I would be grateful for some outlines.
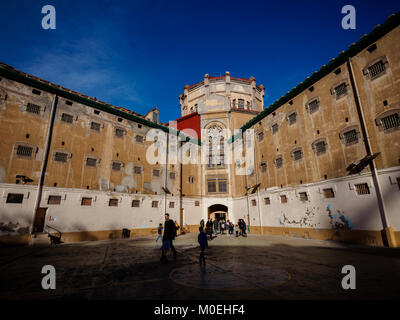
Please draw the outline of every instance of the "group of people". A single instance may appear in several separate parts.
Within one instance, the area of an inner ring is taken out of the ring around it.
[[[208,218],[208,220],[205,224],[204,218],[200,221],[200,225],[206,233],[209,239],[212,240],[213,238],[213,233],[215,238],[219,232],[221,235],[225,234],[225,231],[228,230],[228,235],[233,236],[235,233],[237,237],[241,235],[245,237],[247,236],[246,229],[246,224],[243,219],[239,219],[236,225],[229,221],[228,219],[225,223],[225,219],[220,220]]]
[[[228,235],[233,236],[235,233],[237,238],[240,235],[247,237],[246,228],[246,224],[243,219],[239,219],[236,225],[228,220],[213,220],[209,218],[206,224],[203,218],[200,222],[198,240],[201,250],[199,258],[199,263],[205,265],[205,259],[204,252],[208,245],[208,237],[211,241],[213,238],[213,234],[217,235],[218,231],[222,236],[225,232],[228,228]],[[164,227],[160,222],[158,229],[158,234],[156,240],[156,245],[159,239],[163,240],[161,248],[162,253],[160,261],[164,263],[168,263],[168,259],[166,255],[166,252],[171,249],[175,260],[177,257],[177,252],[173,244],[173,242],[177,235],[177,230],[180,228],[178,224],[171,219],[168,213],[165,213],[165,220]]]

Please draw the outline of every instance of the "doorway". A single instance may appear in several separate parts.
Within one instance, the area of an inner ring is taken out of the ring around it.
[[[208,218],[210,218],[213,220],[219,220],[217,221],[223,220],[227,221],[228,219],[228,207],[224,205],[220,204],[216,204],[211,206],[208,208]]]

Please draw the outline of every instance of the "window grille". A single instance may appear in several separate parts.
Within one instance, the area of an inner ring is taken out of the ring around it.
[[[68,154],[66,153],[56,152],[55,155],[54,160],[58,162],[67,162]]]
[[[368,66],[368,70],[371,80],[372,80],[376,78],[380,75],[384,73],[386,68],[385,69],[385,64],[381,59],[380,61],[376,63],[369,67]]]
[[[141,171],[141,167],[135,166],[134,169],[134,173],[137,174],[141,174],[142,170]]]
[[[277,168],[281,168],[283,164],[283,158],[281,157],[279,157],[275,159],[275,164]]]
[[[370,194],[370,191],[367,183],[364,183],[360,184],[355,184],[356,191],[358,195],[361,195]]]
[[[118,199],[111,198],[113,199],[109,199],[109,206],[112,207],[118,207]]]
[[[122,163],[118,162],[112,162],[112,170],[116,171],[120,171],[121,169]]]
[[[86,163],[87,166],[92,167],[96,167],[97,161],[96,159],[92,158],[87,158]]]
[[[323,189],[324,198],[334,198],[335,196],[334,192],[332,188],[326,188],[328,189]]]
[[[336,99],[337,99],[347,94],[347,84],[345,83],[343,83],[341,84],[336,87],[335,86],[334,92],[335,90]]]
[[[306,192],[301,192],[299,193],[300,199],[300,201],[304,202],[308,200],[308,196]]]
[[[270,205],[270,198],[268,197],[266,198],[264,198],[264,204],[266,205]]]
[[[287,203],[287,196],[285,195],[280,195],[281,203]]]
[[[160,170],[156,169],[154,170],[153,171],[153,176],[159,177],[160,175]]]
[[[251,202],[252,206],[256,206],[256,204],[257,204],[255,199],[252,199]]]
[[[152,208],[158,208],[158,201],[152,201]]]
[[[274,124],[272,127],[272,134],[273,134],[277,133],[279,129],[278,124]]]
[[[24,195],[22,194],[9,193],[7,196],[6,204],[7,203],[23,203],[23,199]]]
[[[358,142],[358,135],[356,130],[354,129],[349,131],[348,131],[344,133],[344,137],[346,145],[347,144],[353,144]]]
[[[31,147],[19,145],[17,148],[17,156],[25,157],[30,158],[32,156],[33,148]]]
[[[294,125],[292,124],[296,123],[297,118],[297,114],[295,112],[291,113],[288,117],[289,125]]]
[[[120,129],[116,129],[115,134],[117,137],[123,137],[124,135],[124,130]]]
[[[139,135],[137,135],[136,138],[136,142],[143,143],[144,139],[143,140],[143,136]]]
[[[73,116],[69,114],[63,113],[61,119],[61,121],[69,123],[72,123],[73,121]]]
[[[132,200],[132,207],[140,207],[140,200]]]
[[[295,161],[302,159],[303,155],[302,150],[297,150],[293,152],[293,157]]]
[[[61,202],[61,196],[54,195],[50,195],[48,199],[48,202],[46,203],[53,205],[59,205]]]
[[[309,108],[309,112],[312,113],[318,110],[319,106],[319,101],[316,99],[312,101],[308,104]]]
[[[95,122],[91,122],[91,129],[95,131],[100,131],[100,124]]]
[[[81,206],[91,206],[92,202],[92,198],[87,197],[83,197],[81,201]]]
[[[261,172],[266,172],[267,170],[267,163],[266,162],[262,162],[260,165],[261,169]]]
[[[318,155],[322,154],[326,152],[326,145],[325,141],[320,141],[315,144],[315,150],[317,155]]]
[[[381,119],[382,127],[383,125],[384,130],[386,130],[400,126],[400,120],[399,115],[398,113],[394,113]]]
[[[33,103],[28,103],[27,106],[26,111],[32,113],[36,114],[40,114],[41,108],[39,105],[31,104]]]
[[[169,202],[169,208],[174,208],[175,206],[175,202]]]

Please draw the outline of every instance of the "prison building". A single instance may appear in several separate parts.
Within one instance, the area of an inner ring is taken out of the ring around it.
[[[231,76],[229,72],[217,77],[206,74],[197,84],[185,85],[179,99],[181,117],[166,124],[159,122],[159,109],[153,108],[145,115],[106,103],[25,73],[5,64],[0,65],[0,242],[32,244],[34,233],[62,233],[62,239],[67,242],[116,238],[122,237],[121,229],[129,229],[132,237],[154,234],[166,211],[188,232],[196,231],[201,219],[245,220],[252,233],[291,236],[325,240],[336,240],[378,246],[400,247],[400,14],[395,14],[318,70],[271,105],[264,106],[265,87],[252,76],[248,79]]]

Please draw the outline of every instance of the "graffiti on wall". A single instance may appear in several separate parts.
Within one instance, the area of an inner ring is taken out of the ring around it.
[[[278,217],[278,222],[281,226],[290,225],[297,225],[295,226],[314,228],[318,226],[321,223],[313,223],[313,220],[315,216],[315,212],[313,207],[313,209],[307,208],[305,212],[305,215],[298,220],[291,220],[286,217],[285,213],[282,212],[282,217]]]
[[[328,204],[327,209],[328,214],[330,221],[331,228],[336,230],[340,229],[341,230],[353,230],[354,226],[350,219],[344,215],[344,213],[339,210],[337,210],[337,214],[332,214],[332,209],[330,204]]]

